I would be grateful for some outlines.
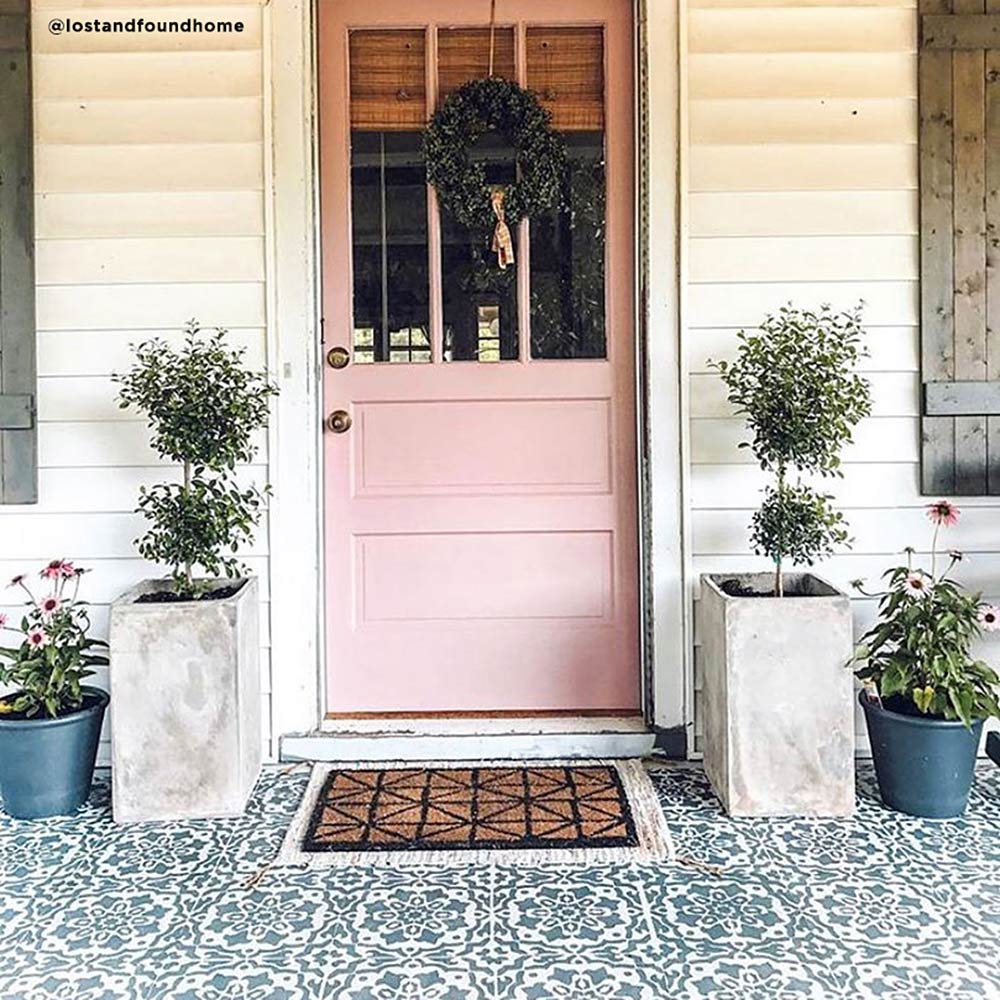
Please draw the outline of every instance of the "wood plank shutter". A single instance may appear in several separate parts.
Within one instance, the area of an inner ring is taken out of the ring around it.
[[[923,393],[922,440],[922,492],[929,495],[1000,495],[1000,0],[920,0],[921,40],[919,59],[920,140],[921,339]]]
[[[37,503],[36,355],[33,184],[33,140],[29,29],[29,0],[0,0],[0,503]]]

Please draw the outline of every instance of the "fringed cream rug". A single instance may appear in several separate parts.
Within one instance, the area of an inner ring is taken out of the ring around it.
[[[566,862],[603,863],[674,858],[673,847],[654,788],[640,760],[592,761],[501,762],[402,764],[317,764],[275,864],[316,868],[367,865],[537,864]]]

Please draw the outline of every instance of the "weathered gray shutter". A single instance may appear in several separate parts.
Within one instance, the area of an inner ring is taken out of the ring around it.
[[[37,497],[36,359],[33,190],[33,144],[29,28],[29,0],[0,0],[0,503],[36,503]]]
[[[926,495],[966,495],[1000,494],[1000,0],[920,0],[921,27],[920,64],[921,315],[923,400],[922,437],[922,489]]]

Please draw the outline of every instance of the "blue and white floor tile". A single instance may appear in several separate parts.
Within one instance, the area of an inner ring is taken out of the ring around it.
[[[270,769],[263,776],[244,818],[119,828],[110,821],[107,779],[101,779],[87,807],[74,817],[31,823],[0,819],[0,996],[4,1000],[591,1000],[810,1000],[1000,998],[1000,768],[981,768],[967,815],[956,821],[920,821],[886,810],[878,799],[869,767],[860,776],[856,820],[732,820],[725,817],[698,767],[653,763],[652,770],[679,856],[702,864],[524,868],[272,870],[254,884],[253,877],[274,856],[305,786],[307,772]]]

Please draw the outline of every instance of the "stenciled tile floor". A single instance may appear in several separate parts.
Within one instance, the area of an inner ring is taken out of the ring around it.
[[[638,1000],[783,1000],[881,997],[917,1000],[1000,998],[1000,768],[981,767],[966,818],[922,822],[884,809],[877,799],[869,767],[861,768],[858,818],[848,821],[733,821],[723,816],[698,767],[652,764],[653,773],[680,856],[719,866],[719,873],[686,865],[389,870],[271,871],[252,888],[246,882],[273,856],[306,782],[307,771],[265,771],[245,818],[119,828],[109,820],[107,776],[102,778],[88,806],[75,817],[32,823],[0,820],[0,997],[27,1000],[118,998],[216,1000]]]

